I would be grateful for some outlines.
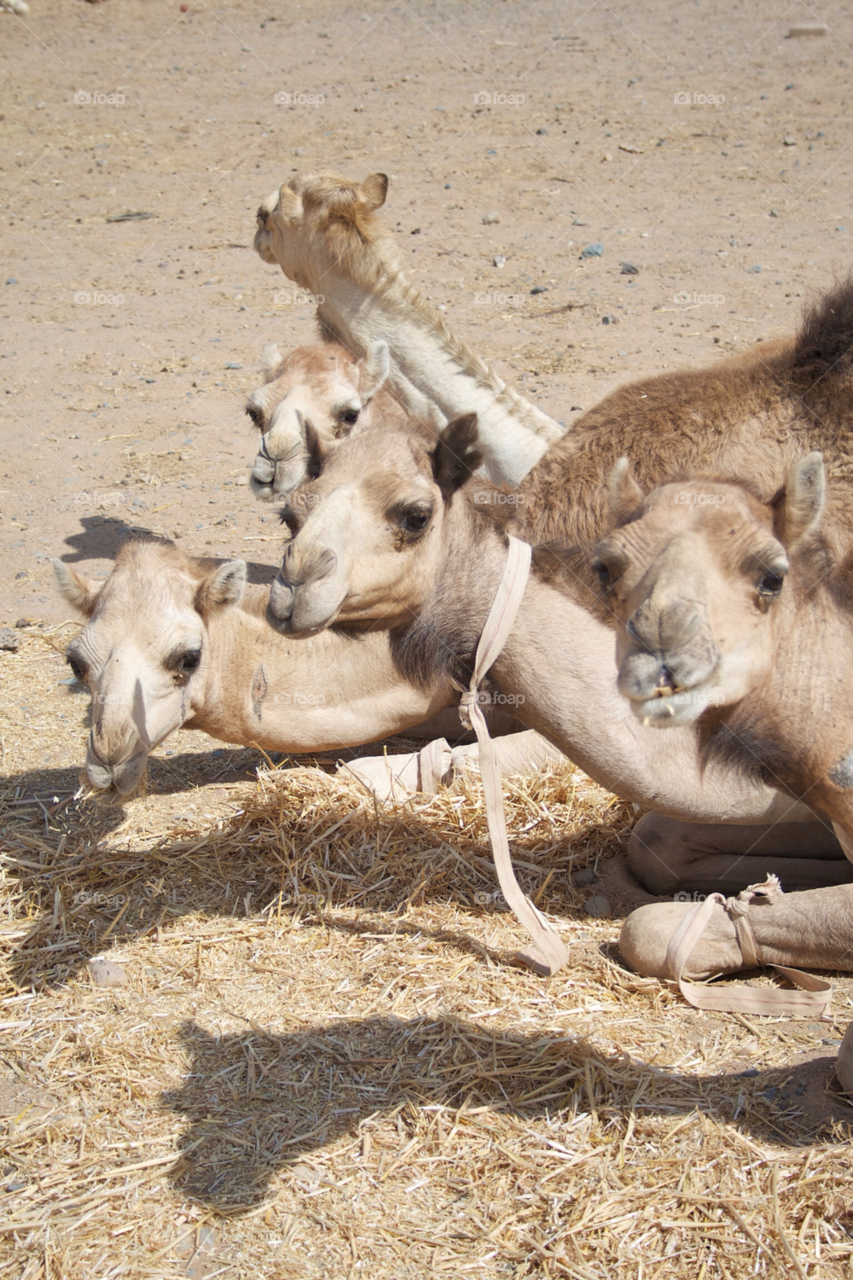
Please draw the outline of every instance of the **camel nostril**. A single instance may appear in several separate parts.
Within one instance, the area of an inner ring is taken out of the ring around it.
[[[655,685],[655,697],[667,697],[671,696],[675,693],[677,683],[675,677],[666,665],[662,665],[658,673]]]

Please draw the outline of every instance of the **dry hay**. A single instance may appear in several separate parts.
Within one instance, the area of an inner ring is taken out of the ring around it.
[[[850,1012],[850,984],[841,979],[834,1025],[696,1013],[665,985],[628,974],[617,961],[618,922],[586,918],[583,899],[603,888],[616,908],[627,881],[619,856],[634,814],[569,767],[506,786],[519,880],[564,931],[573,965],[548,982],[510,963],[520,931],[495,899],[478,784],[382,811],[356,787],[313,766],[262,771],[256,780],[233,780],[257,754],[216,748],[200,735],[179,734],[153,767],[150,793],[119,808],[97,799],[73,801],[76,769],[25,770],[27,741],[13,737],[14,707],[53,696],[66,631],[28,641],[0,670],[9,757],[0,798],[7,984],[0,1017],[0,1112],[7,1125],[0,1168],[0,1275],[22,1280],[125,1277],[575,1277],[581,1280],[701,1280],[853,1274],[853,1187],[846,1102],[832,1092],[832,1059]],[[127,971],[127,987],[94,987],[85,960],[103,951]],[[597,888],[570,888],[571,869],[598,867]],[[82,727],[71,714],[66,738],[82,756]],[[38,720],[30,736],[44,758],[49,726]]]

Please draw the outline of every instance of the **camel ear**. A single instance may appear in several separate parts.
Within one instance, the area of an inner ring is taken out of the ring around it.
[[[816,451],[808,455],[793,466],[788,473],[780,513],[782,520],[781,540],[786,549],[791,551],[818,527],[824,509],[826,493],[826,480],[822,453]]]
[[[98,596],[103,584],[83,576],[71,569],[61,560],[55,558],[52,562],[59,589],[64,598],[87,618],[91,617],[94,611]]]
[[[269,342],[264,345],[261,356],[261,367],[263,375],[268,378],[275,373],[282,361],[282,357],[279,346],[275,343]]]
[[[629,458],[625,455],[617,461],[608,478],[609,503],[610,517],[615,527],[621,524],[637,509],[644,495],[633,474]]]
[[[272,212],[278,212],[284,219],[294,219],[301,211],[301,198],[286,184],[282,184],[279,190],[277,203],[278,208]]]
[[[378,339],[370,344],[367,354],[358,362],[359,376],[359,389],[362,400],[365,404],[375,395],[386,381],[390,372],[390,357],[388,345],[384,340]]]
[[[210,572],[199,585],[196,597],[196,606],[202,614],[239,603],[246,585],[247,567],[245,560],[237,559],[225,563]]]
[[[367,212],[373,212],[384,204],[387,194],[389,182],[388,175],[381,173],[373,173],[366,178],[358,190],[359,200],[365,207]]]
[[[432,453],[433,474],[445,500],[449,500],[455,491],[463,485],[482,463],[483,456],[478,446],[478,430],[477,415],[472,413],[453,419],[439,435],[438,442]]]

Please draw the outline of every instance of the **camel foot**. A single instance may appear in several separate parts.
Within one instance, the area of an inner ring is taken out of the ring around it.
[[[667,951],[673,935],[696,904],[689,900],[648,904],[633,911],[622,926],[618,948],[624,960],[634,971],[645,976],[667,979],[672,977],[667,960]],[[703,934],[691,954],[683,976],[689,979],[707,978],[715,974],[733,973],[746,967],[734,924],[722,905],[710,918]]]

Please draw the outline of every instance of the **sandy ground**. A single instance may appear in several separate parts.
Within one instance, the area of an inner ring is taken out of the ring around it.
[[[558,858],[547,906],[582,938],[580,974],[547,990],[497,963],[512,941],[512,921],[481,913],[453,876],[413,906],[401,885],[291,927],[269,912],[284,845],[250,861],[262,826],[246,827],[257,756],[180,733],[160,750],[148,796],[114,811],[73,802],[85,735],[85,698],[62,685],[68,613],[52,586],[51,556],[103,573],[128,526],[175,536],[188,552],[247,556],[257,581],[277,558],[276,518],[245,487],[256,441],[243,409],[266,340],[287,348],[314,336],[313,312],[251,250],[256,204],[291,172],[389,173],[388,218],[413,277],[468,342],[553,416],[568,423],[618,383],[654,371],[707,361],[791,331],[806,300],[850,265],[852,151],[848,134],[853,15],[837,2],[821,10],[826,37],[786,39],[791,25],[817,20],[807,4],[417,4],[229,4],[32,0],[25,20],[0,13],[0,162],[4,194],[1,317],[0,626],[27,620],[19,653],[0,653],[0,742],[10,866],[4,928],[16,959],[3,1012],[10,1116],[20,1116],[3,1174],[13,1191],[0,1268],[18,1280],[119,1275],[653,1277],[850,1275],[843,1100],[826,1093],[850,1004],[846,983],[826,1027],[696,1017],[675,998],[635,983],[615,966],[616,920],[588,921],[563,872],[623,847],[603,793],[561,811],[560,839],[533,834],[530,852]],[[310,870],[312,842],[354,801],[334,783],[326,800],[296,773],[310,795],[287,855]],[[297,1074],[317,1084],[281,1151],[250,1100],[289,1089]],[[569,1025],[582,1043],[555,1092],[529,1081],[528,1062]],[[86,956],[113,947],[132,979],[122,992],[92,991],[85,976]],[[461,829],[450,800],[423,844],[423,885]],[[398,915],[410,930],[403,988],[384,990],[401,965],[382,941]],[[332,1083],[340,1056],[369,1066],[336,1111]],[[614,858],[600,873],[616,917],[631,898]],[[222,876],[192,849],[227,833]],[[421,1071],[438,1008],[448,1049]],[[218,1109],[210,1081],[238,1072],[239,1089]],[[582,1181],[547,1183],[561,1161],[578,1159]],[[553,806],[553,792],[531,792],[520,807]],[[269,985],[287,971],[288,977],[286,1006]],[[666,1185],[654,1213],[642,1196]],[[385,828],[378,819],[355,861]],[[115,1196],[117,1162],[130,1170]],[[217,1160],[233,1171],[217,1185]]]

